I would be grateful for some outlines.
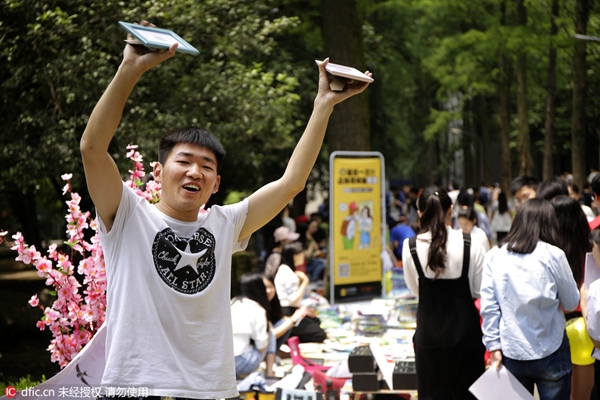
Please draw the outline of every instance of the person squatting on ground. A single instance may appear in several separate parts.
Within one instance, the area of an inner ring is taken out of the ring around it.
[[[319,81],[312,114],[281,178],[264,186],[239,203],[212,207],[209,212],[200,214],[199,210],[219,188],[225,151],[217,139],[206,131],[195,128],[177,130],[161,139],[158,160],[153,169],[154,179],[162,185],[160,202],[153,206],[123,184],[119,170],[109,152],[109,145],[119,125],[125,105],[136,83],[147,71],[175,55],[177,44],[173,44],[168,51],[150,51],[144,47],[126,44],[118,71],[95,107],[80,142],[80,146],[88,189],[95,206],[105,258],[108,284],[106,321],[107,325],[106,364],[102,380],[102,387],[149,387],[149,395],[204,399],[237,397],[230,311],[231,254],[246,247],[250,235],[276,216],[303,189],[321,148],[329,118],[336,104],[365,90],[368,84],[363,82],[347,83],[343,91],[331,91],[325,67],[329,60],[318,63]]]
[[[406,284],[412,293],[418,296],[417,326],[414,336],[414,341],[419,399],[425,400],[475,399],[467,389],[485,370],[480,318],[473,299],[478,298],[485,251],[481,241],[471,240],[470,235],[452,228],[453,204],[444,188],[433,186],[424,189],[417,202],[418,211],[421,219],[421,230],[417,236],[404,241],[402,259]]]
[[[273,368],[276,352],[276,336],[268,319],[269,301],[262,273],[246,273],[241,276],[239,283],[239,294],[231,300],[231,311],[234,347],[236,378],[240,378],[257,370],[264,359],[266,362],[266,376],[273,376]]]
[[[284,316],[292,317],[296,313],[298,308],[303,306],[303,300],[307,298],[309,279],[305,273],[296,269],[296,265],[302,265],[306,255],[300,242],[296,242],[285,245],[283,248],[281,259],[281,264],[277,270],[273,281],[276,293]],[[323,342],[326,338],[326,333],[320,326],[320,320],[314,316],[301,319],[298,326],[293,326],[290,336],[298,336],[300,343],[313,342]]]
[[[273,331],[277,340],[276,349],[279,350],[282,344],[287,343],[287,339],[292,336],[292,331],[303,322],[304,318],[308,317],[311,324],[319,325],[319,321],[316,317],[314,310],[306,306],[299,307],[289,316],[284,315],[283,309],[276,293],[275,285],[273,279],[263,274],[263,280],[266,290],[269,302],[268,317],[273,327]]]
[[[573,311],[579,304],[579,292],[565,253],[557,247],[558,223],[553,206],[546,200],[534,198],[526,201],[519,206],[510,230],[500,247],[495,247],[486,256],[481,288],[481,312],[485,345],[490,352],[489,364],[499,368],[501,363],[532,393],[536,384],[541,400],[569,399],[571,390],[571,361],[569,344],[565,329],[566,320],[563,311]]]

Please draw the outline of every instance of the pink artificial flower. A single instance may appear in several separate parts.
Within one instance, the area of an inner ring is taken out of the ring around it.
[[[38,294],[34,294],[30,299],[28,303],[33,307],[37,307],[39,304],[39,299],[37,295]]]
[[[61,175],[61,179],[65,180],[63,181],[68,181],[73,178],[71,177],[74,176],[70,173],[65,174]]]
[[[60,318],[60,313],[52,308],[46,307],[44,313],[46,317],[47,324],[49,324],[54,321]]]
[[[130,170],[132,180],[138,180],[145,176],[145,172],[140,170]]]
[[[75,339],[78,344],[83,345],[89,342],[90,338],[90,332],[89,332],[85,330],[77,330],[75,334]]]
[[[72,292],[69,287],[61,287],[58,291],[57,293],[60,299],[61,298],[67,300],[71,298]]]
[[[66,303],[64,298],[60,297],[53,302],[53,308],[56,310],[62,310]]]
[[[40,320],[36,322],[36,327],[38,327],[40,331],[46,330],[45,329],[46,326],[43,320]]]
[[[51,259],[56,260],[58,256],[57,250],[57,244],[51,244],[48,249],[48,254]]]
[[[48,260],[45,258],[40,258],[36,263],[35,265],[37,270],[40,277],[45,277],[52,268],[52,263]]]

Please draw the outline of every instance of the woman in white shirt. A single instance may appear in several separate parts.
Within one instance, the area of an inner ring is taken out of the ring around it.
[[[272,376],[276,350],[276,340],[267,315],[269,304],[266,288],[264,284],[262,275],[258,273],[246,273],[240,278],[239,287],[239,295],[233,298],[231,302],[231,308],[236,374],[238,378],[245,376],[257,370],[266,355],[266,376]]]
[[[281,262],[274,275],[274,281],[277,295],[282,307],[298,307],[301,301],[305,296],[307,287],[310,281],[307,275],[303,271],[296,270],[295,265],[299,265],[304,263],[304,252],[301,244],[297,242],[286,244],[283,248],[281,256]]]
[[[460,206],[457,216],[457,222],[459,227],[463,232],[471,234],[472,240],[476,240],[480,241],[484,248],[486,252],[490,250],[490,242],[487,236],[483,230],[477,226],[477,215],[474,208],[466,206]]]
[[[474,303],[474,298],[478,298],[484,252],[483,244],[478,240],[471,240],[470,234],[451,228],[453,211],[452,201],[445,189],[435,186],[424,188],[417,202],[421,225],[420,233],[416,237],[405,240],[402,253],[405,281],[411,292],[419,297],[417,316],[417,327],[413,338],[414,342],[419,398],[431,400],[462,399],[474,399],[467,389],[485,370],[481,328],[479,314]]]
[[[303,264],[305,255],[303,247],[300,243],[296,242],[284,246],[282,252],[281,264],[275,274],[274,282],[276,293],[285,316],[292,317],[305,297],[309,280],[308,276],[302,271],[296,270],[295,265],[299,265]],[[298,336],[301,343],[312,342],[323,342],[326,337],[326,333],[320,326],[320,322],[319,318],[307,316],[298,322],[298,326],[294,326],[291,332],[291,336]]]
[[[571,362],[569,344],[565,329],[565,317],[563,311],[572,311],[578,306],[579,292],[565,253],[557,246],[558,222],[554,208],[548,200],[533,198],[519,206],[510,230],[501,247],[492,249],[486,256],[481,288],[481,314],[483,318],[484,343],[490,352],[490,365],[497,362],[497,369],[502,363],[533,394],[535,383],[541,399],[570,399],[571,389]]]

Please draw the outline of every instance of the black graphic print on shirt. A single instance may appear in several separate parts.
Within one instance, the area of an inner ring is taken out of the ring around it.
[[[170,228],[166,228],[155,236],[152,249],[154,264],[159,275],[166,284],[177,291],[186,294],[193,294],[201,292],[210,284],[214,277],[216,268],[215,255],[215,240],[213,235],[204,228],[198,229],[190,239],[179,238]]]

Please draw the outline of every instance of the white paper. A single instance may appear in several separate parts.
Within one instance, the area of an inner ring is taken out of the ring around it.
[[[471,386],[468,390],[479,400],[535,400],[532,394],[502,365],[499,371],[494,364],[484,372]]]
[[[379,368],[380,372],[389,388],[393,388],[393,373],[395,365],[395,362],[387,356],[387,350],[376,342],[372,342],[369,347]]]
[[[28,388],[25,392],[19,391],[13,400],[66,400],[89,400],[93,398],[91,394],[92,389],[99,391],[105,364],[106,324],[103,324],[98,330],[94,336],[87,344],[71,361],[66,367],[54,376],[38,385],[32,388]],[[1,400],[6,396],[1,396]]]
[[[591,252],[587,252],[585,260],[585,270],[584,283],[587,288],[589,288],[589,285],[594,281],[600,278],[600,268],[598,268],[594,260]]]

